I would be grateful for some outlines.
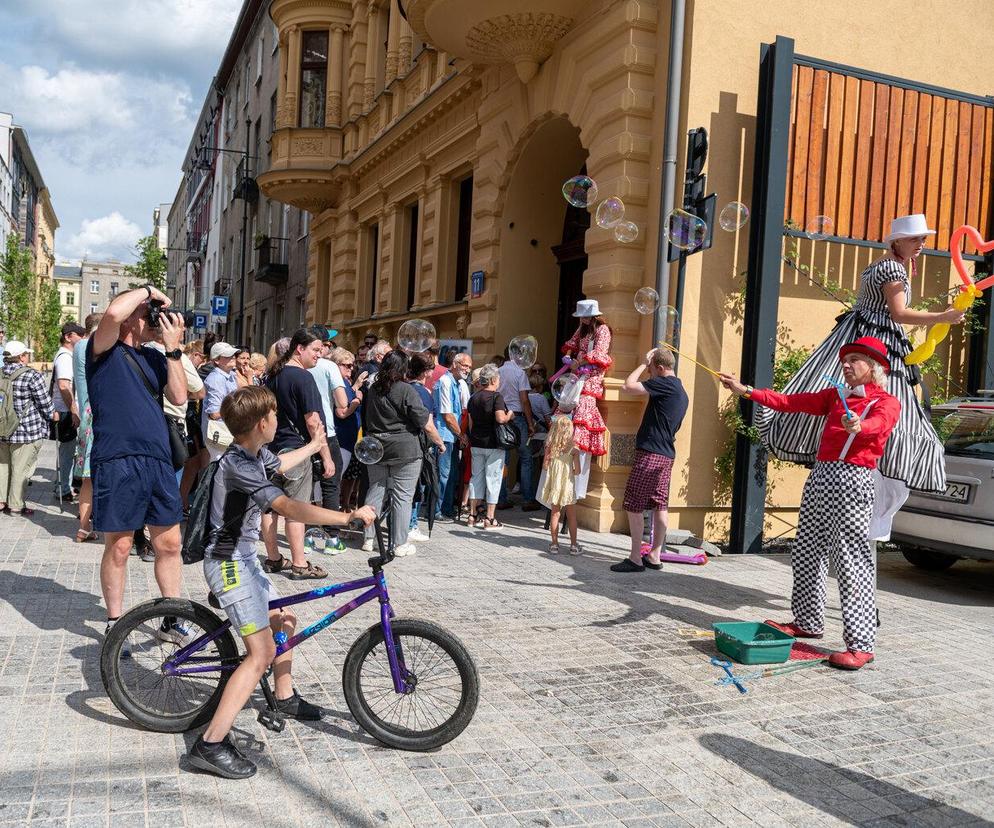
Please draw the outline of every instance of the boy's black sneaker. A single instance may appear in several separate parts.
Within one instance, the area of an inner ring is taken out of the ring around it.
[[[323,714],[320,708],[308,702],[300,696],[298,692],[294,689],[293,694],[290,698],[283,700],[277,699],[277,708],[284,716],[304,721],[316,721],[321,719]]]
[[[188,757],[192,766],[228,779],[244,779],[253,776],[257,769],[255,764],[242,755],[227,737],[219,743],[207,744],[201,735],[191,748]]]

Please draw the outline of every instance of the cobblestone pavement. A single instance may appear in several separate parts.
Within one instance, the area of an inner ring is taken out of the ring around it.
[[[268,732],[245,710],[236,722],[236,742],[260,764],[255,779],[228,782],[189,770],[183,756],[194,735],[162,735],[134,729],[109,703],[101,686],[98,664],[103,619],[98,576],[100,546],[70,542],[75,520],[50,502],[51,473],[41,472],[28,496],[44,502],[33,519],[0,516],[0,822],[39,825],[489,825],[881,825],[994,825],[994,686],[988,656],[994,644],[994,566],[962,562],[941,575],[914,570],[893,552],[881,559],[880,600],[883,621],[877,663],[853,675],[822,668],[750,682],[748,695],[715,683],[711,641],[692,634],[717,620],[785,617],[790,570],[785,556],[725,556],[704,567],[669,565],[661,572],[624,576],[607,571],[627,539],[585,533],[583,556],[549,556],[538,520],[484,534],[448,524],[413,557],[397,560],[387,568],[397,614],[434,620],[462,636],[480,666],[482,690],[477,716],[460,738],[434,754],[409,754],[382,748],[357,727],[342,698],[340,672],[344,652],[375,615],[366,606],[298,650],[294,669],[301,692],[328,710],[320,724],[289,723],[281,735]],[[152,567],[131,558],[128,606],[152,596]],[[324,561],[338,578],[361,576],[366,556],[356,552]],[[833,583],[826,644],[840,644],[839,609]],[[185,592],[203,600],[203,576],[195,566],[185,572]],[[276,576],[282,594],[299,586]],[[318,615],[313,603],[300,609],[308,621]]]

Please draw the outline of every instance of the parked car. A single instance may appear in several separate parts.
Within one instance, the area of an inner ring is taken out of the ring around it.
[[[914,491],[894,518],[891,540],[899,546],[906,559],[915,566],[935,571],[947,569],[960,559],[994,560],[994,395],[958,398],[933,408],[933,423],[945,446],[947,486],[943,494],[926,494]]]

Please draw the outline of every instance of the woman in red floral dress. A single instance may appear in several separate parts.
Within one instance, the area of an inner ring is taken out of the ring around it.
[[[571,414],[574,430],[574,441],[581,453],[581,473],[576,478],[576,492],[578,500],[586,496],[589,477],[591,457],[606,455],[605,440],[606,425],[596,403],[604,396],[604,375],[613,362],[610,352],[612,334],[609,327],[602,319],[597,300],[580,300],[574,315],[581,321],[578,329],[562,347],[562,353],[573,359],[572,370],[584,377],[584,385],[579,401]]]

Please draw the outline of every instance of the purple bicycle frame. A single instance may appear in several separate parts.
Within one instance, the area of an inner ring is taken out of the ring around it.
[[[269,601],[269,609],[274,610],[331,596],[365,589],[366,591],[326,615],[278,646],[276,650],[277,656],[290,650],[364,604],[377,598],[380,604],[380,621],[384,636],[394,687],[397,693],[407,692],[407,672],[395,642],[390,621],[394,616],[390,603],[384,572],[380,569],[369,577],[317,588],[303,593]],[[238,666],[221,664],[216,659],[194,655],[231,628],[230,620],[225,620],[218,629],[195,640],[176,653],[162,668],[163,674],[172,676],[234,670]],[[179,666],[187,664],[194,666]]]

